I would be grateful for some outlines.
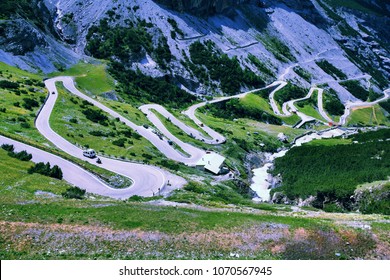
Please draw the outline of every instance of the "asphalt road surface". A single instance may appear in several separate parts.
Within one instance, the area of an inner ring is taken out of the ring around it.
[[[74,88],[73,80],[68,77],[59,77],[45,81],[46,86],[51,94],[48,95],[48,99],[42,109],[36,120],[36,126],[40,133],[57,147],[61,150],[72,156],[89,162],[100,167],[130,178],[133,182],[132,186],[128,189],[126,194],[117,198],[125,198],[132,195],[151,196],[163,190],[169,179],[171,187],[175,186],[180,187],[185,183],[185,180],[168,172],[153,166],[127,162],[101,157],[102,163],[97,165],[96,159],[90,159],[83,156],[83,150],[69,142],[52,130],[49,123],[49,118],[55,104],[58,94],[55,84],[56,81],[62,81],[67,88],[70,87],[73,93],[80,94],[77,90],[72,88],[71,84]],[[101,107],[106,107],[85,95],[85,99]],[[111,110],[115,117],[120,116],[107,107],[104,109]]]

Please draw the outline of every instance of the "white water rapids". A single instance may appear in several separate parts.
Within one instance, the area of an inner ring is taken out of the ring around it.
[[[272,181],[272,176],[267,172],[273,167],[273,163],[276,158],[283,157],[287,153],[289,149],[286,149],[273,154],[265,154],[266,158],[265,163],[262,167],[253,169],[253,175],[251,187],[252,190],[255,191],[258,197],[254,198],[255,201],[268,201],[271,199],[270,194],[270,189]],[[304,144],[316,139],[326,139],[343,135],[346,132],[342,130],[337,128],[323,132],[317,132],[311,133],[307,135],[302,136],[296,139],[295,144],[291,148]]]

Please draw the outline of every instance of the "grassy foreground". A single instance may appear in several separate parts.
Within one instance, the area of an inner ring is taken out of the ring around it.
[[[243,208],[228,208],[223,211],[216,209],[204,208],[202,211],[184,207],[160,206],[149,203],[124,202],[91,195],[85,200],[68,200],[59,195],[67,187],[67,183],[35,174],[29,175],[25,170],[31,165],[8,157],[4,151],[0,150],[0,166],[6,175],[0,178],[0,259],[237,259],[326,259],[381,258],[389,253],[388,234],[388,225],[384,217],[352,215],[311,213],[307,211],[295,212],[260,211]],[[363,230],[346,226],[353,221],[353,223],[370,225],[373,230]]]
[[[330,214],[299,209],[290,212],[273,205],[259,205],[256,209],[225,204],[222,209],[204,207],[196,209],[190,205],[161,206],[156,202],[141,203],[128,201],[122,202],[90,194],[85,200],[67,200],[60,195],[68,187],[67,183],[36,174],[29,175],[26,170],[33,164],[10,158],[4,151],[0,151],[0,259],[237,259],[352,259],[356,258],[379,259],[388,257],[390,253],[388,217],[380,215]],[[40,145],[45,142],[33,125],[37,108],[29,109],[23,108],[23,98],[39,99],[46,96],[44,88],[34,81],[35,85],[28,85],[30,78],[39,81],[39,77],[0,64],[4,78],[23,84],[20,89],[28,92],[17,95],[14,91],[2,90],[0,97],[4,97],[0,106],[7,108],[6,112],[0,112],[0,124],[4,131]],[[286,127],[269,125],[244,119],[229,122],[206,114],[198,114],[208,125],[221,131],[232,140],[228,144],[215,147],[230,157],[241,159],[249,148],[265,143],[267,148],[274,149],[282,145],[275,139],[278,133],[283,132],[292,138],[303,132]],[[120,131],[124,128],[109,118],[109,126],[90,124],[89,128],[77,127],[81,123],[87,123],[83,114],[78,115],[71,112],[76,107],[65,94],[59,99],[63,112],[56,117],[62,128],[62,134],[72,134],[82,145],[94,143],[102,138],[89,138],[89,130]],[[97,96],[106,85],[104,92],[112,89],[109,78],[103,81],[104,85],[97,85],[83,80],[94,76],[89,74],[77,78],[78,86]],[[138,118],[139,125],[145,121],[144,117],[136,115],[136,110],[114,101],[105,101],[119,110],[128,111],[128,116]],[[123,150],[129,148],[127,143],[122,147],[109,143],[119,156]],[[211,191],[218,190],[218,186],[198,195],[204,200],[209,200]],[[87,68],[69,70],[68,75],[82,75]],[[176,201],[186,202],[188,194],[176,193]],[[105,72],[103,66],[95,77],[104,79]],[[229,159],[228,164],[235,166],[241,161]],[[21,107],[13,106],[14,102],[20,102]],[[230,198],[232,193],[220,192]],[[198,181],[200,175],[196,173],[194,178]],[[29,127],[21,123],[30,123]],[[212,193],[215,197],[221,193]]]

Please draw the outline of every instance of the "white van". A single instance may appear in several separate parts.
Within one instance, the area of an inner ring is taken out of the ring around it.
[[[83,153],[84,156],[87,157],[92,158],[96,157],[96,152],[92,149],[87,149],[89,150],[84,150]]]

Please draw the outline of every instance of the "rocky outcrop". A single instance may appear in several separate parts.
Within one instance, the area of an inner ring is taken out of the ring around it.
[[[358,188],[354,193],[352,200],[354,200],[353,209],[366,214],[377,213],[388,215],[390,214],[390,183],[377,183],[379,184],[374,184],[370,186],[362,188]]]
[[[284,5],[292,10],[309,22],[318,27],[324,28],[326,26],[327,22],[314,6],[311,0],[302,0],[298,1],[284,0],[265,0],[267,1],[263,1],[266,6],[273,6]]]
[[[238,5],[251,2],[250,0],[193,0],[189,1],[181,0],[156,0],[154,1],[167,6],[172,9],[182,12],[187,12],[195,15],[204,17],[216,14],[228,14]]]
[[[19,18],[19,19],[6,20],[0,21],[0,60],[10,65],[16,66],[29,71],[41,71],[45,73],[53,72],[61,68],[65,68],[79,61],[80,56],[60,42],[59,43],[51,33],[39,28],[33,23],[26,19]]]
[[[35,48],[40,46],[45,48],[47,45],[43,35],[28,22],[23,19],[17,20],[0,22],[0,49],[11,53],[15,55],[25,55],[26,53],[34,51]]]

